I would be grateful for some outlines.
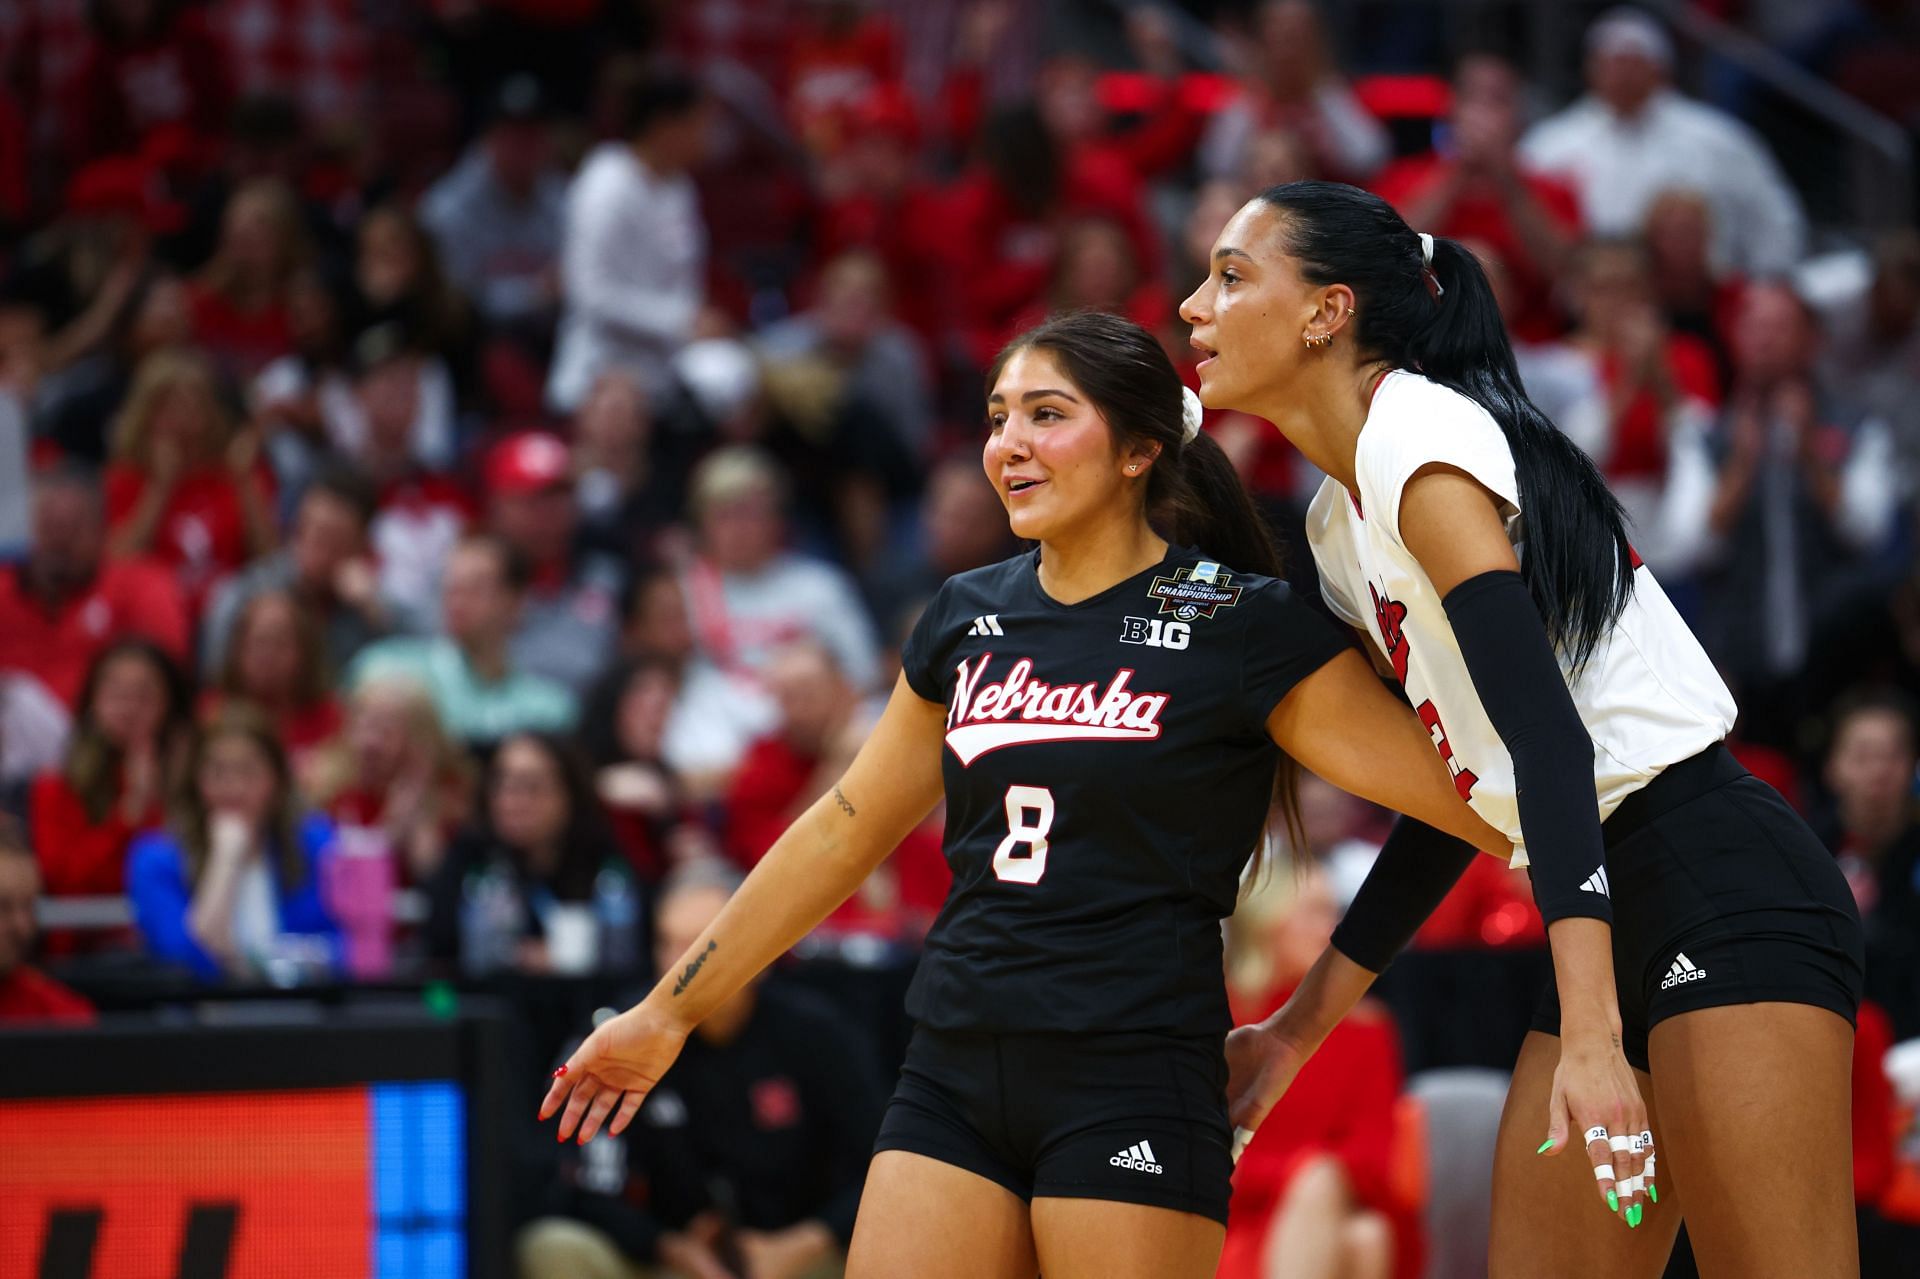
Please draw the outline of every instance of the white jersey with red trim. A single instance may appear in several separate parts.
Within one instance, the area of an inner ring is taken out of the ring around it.
[[[1454,776],[1460,794],[1481,817],[1515,841],[1514,866],[1526,866],[1511,757],[1481,704],[1438,592],[1399,534],[1400,501],[1405,485],[1422,467],[1442,463],[1470,475],[1501,500],[1510,539],[1524,556],[1523,527],[1514,460],[1505,436],[1490,415],[1471,399],[1416,374],[1395,371],[1381,380],[1356,446],[1356,494],[1328,478],[1310,505],[1306,526],[1326,603],[1337,616],[1370,634],[1391,666]],[[1593,742],[1595,786],[1601,820],[1666,766],[1693,756],[1726,736],[1736,716],[1735,701],[1698,642],[1653,577],[1636,559],[1632,595],[1622,614],[1568,689]]]

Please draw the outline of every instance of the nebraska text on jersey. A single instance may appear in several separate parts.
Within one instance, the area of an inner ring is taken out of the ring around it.
[[[980,683],[993,654],[985,653],[972,663],[960,662],[947,722],[946,742],[965,766],[985,754],[1006,746],[1074,740],[1155,740],[1161,733],[1159,718],[1169,696],[1159,692],[1134,693],[1127,686],[1135,671],[1123,668],[1113,676],[1102,693],[1096,683],[1050,685],[1031,677],[1033,661],[1019,658],[1002,682]]]

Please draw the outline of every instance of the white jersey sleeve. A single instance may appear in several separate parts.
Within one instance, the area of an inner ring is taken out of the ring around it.
[[[1510,519],[1521,510],[1514,459],[1504,434],[1484,408],[1459,393],[1417,375],[1394,372],[1381,382],[1355,452],[1356,479],[1365,516],[1399,540],[1400,504],[1406,484],[1423,468],[1436,464],[1450,466],[1472,477],[1502,501],[1502,516]]]

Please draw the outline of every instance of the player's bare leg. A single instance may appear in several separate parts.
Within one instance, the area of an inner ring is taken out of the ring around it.
[[[1669,1184],[1686,1193],[1686,1224],[1702,1279],[1856,1279],[1859,1272],[1857,1230],[1852,1188],[1851,1121],[1852,1027],[1839,1015],[1813,1006],[1775,1002],[1707,1008],[1666,1019],[1651,1031],[1649,1050],[1664,1127],[1658,1127],[1661,1210],[1665,1211]]]
[[[846,1279],[894,1279],[909,1275],[922,1279],[1034,1279],[1039,1269],[1025,1201],[996,1183],[950,1164],[908,1152],[891,1150],[878,1153],[870,1164],[849,1253]]]
[[[1390,1271],[1391,1233],[1386,1238],[1386,1265],[1377,1264],[1372,1258],[1380,1250],[1379,1227],[1384,1224],[1376,1215],[1359,1211],[1346,1171],[1335,1157],[1323,1155],[1308,1159],[1295,1171],[1273,1217],[1262,1252],[1262,1274],[1285,1274],[1291,1279],[1354,1279],[1358,1276],[1384,1275]]]
[[[1037,1196],[1032,1205],[1032,1228],[1044,1279],[1212,1279],[1226,1239],[1224,1226],[1210,1218],[1179,1210],[1103,1200]]]
[[[1635,1071],[1657,1144],[1656,1181],[1659,1202],[1648,1206],[1639,1227],[1631,1229],[1606,1207],[1596,1190],[1593,1165],[1577,1147],[1551,1157],[1536,1153],[1547,1132],[1552,1085],[1561,1047],[1559,1037],[1536,1031],[1527,1035],[1518,1059],[1501,1120],[1495,1151],[1489,1279],[1536,1279],[1540,1276],[1606,1275],[1611,1279],[1659,1279],[1671,1252],[1681,1218],[1681,1196],[1671,1169],[1672,1146],[1647,1073]]]

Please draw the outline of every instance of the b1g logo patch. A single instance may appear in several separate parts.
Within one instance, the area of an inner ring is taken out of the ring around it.
[[[1234,606],[1238,601],[1243,588],[1230,584],[1232,575],[1215,562],[1203,562],[1189,568],[1178,568],[1172,577],[1156,576],[1148,590],[1149,596],[1158,601],[1160,615],[1171,614],[1180,620],[1189,622],[1199,618],[1213,619],[1218,609]]]

